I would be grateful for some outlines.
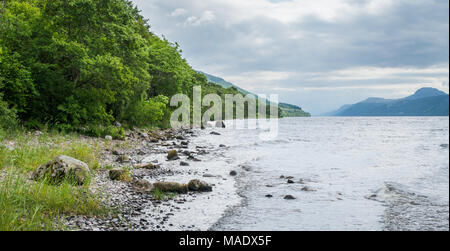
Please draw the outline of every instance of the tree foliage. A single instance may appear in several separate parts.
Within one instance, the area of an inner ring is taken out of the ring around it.
[[[106,125],[116,121],[127,122],[133,125],[157,124],[166,117],[168,97],[176,93],[190,94],[193,85],[206,85],[206,79],[200,74],[193,70],[181,56],[181,52],[178,46],[158,37],[149,30],[150,26],[129,0],[5,0],[0,3],[0,92],[3,96],[2,110],[15,111],[20,120],[27,124],[47,124],[52,126],[77,127],[84,125],[101,124]]]

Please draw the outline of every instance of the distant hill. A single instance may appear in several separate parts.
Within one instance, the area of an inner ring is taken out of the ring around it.
[[[295,105],[284,103],[279,103],[278,105],[281,111],[281,116],[284,117],[310,117],[311,115],[303,110],[301,107]],[[219,77],[214,76],[203,72],[200,72],[205,75],[208,81],[219,85],[225,88],[234,88],[240,92],[244,95],[251,94],[253,94],[239,87],[234,84],[227,81]]]
[[[368,99],[353,105],[346,105],[334,112],[325,115],[334,116],[449,116],[449,95],[435,88],[421,88],[414,95],[399,99],[393,99],[371,98]]]

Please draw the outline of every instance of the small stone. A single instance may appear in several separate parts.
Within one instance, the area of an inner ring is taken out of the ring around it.
[[[145,169],[152,170],[160,168],[160,166],[156,165],[155,165],[152,163],[142,163],[144,164],[139,164],[134,166],[134,168],[139,169]]]
[[[190,166],[190,164],[186,162],[182,161],[180,162],[180,166]]]
[[[289,184],[293,184],[296,183],[292,180],[288,180],[287,183]]]
[[[217,177],[211,174],[204,174],[203,177],[208,178],[210,178]]]
[[[146,139],[150,137],[149,136],[147,133],[141,133],[141,137]]]
[[[300,190],[306,192],[311,192],[315,191],[315,190],[307,186],[305,186]]]
[[[175,160],[179,159],[178,153],[177,150],[173,150],[169,151],[169,152],[167,156],[167,159],[173,161],[171,160]]]
[[[109,135],[106,135],[105,138],[105,140],[112,141],[113,139],[113,137]]]
[[[188,159],[189,160],[191,160],[195,162],[201,162],[201,160],[193,156],[189,156]]]
[[[229,176],[237,176],[237,172],[233,170],[232,171],[231,170],[229,174],[231,175]]]
[[[112,154],[118,156],[122,155],[122,153],[121,153],[117,150],[113,150]]]
[[[183,141],[182,140],[181,145],[186,146],[188,146],[189,143],[187,141]]]
[[[118,162],[125,163],[131,162],[131,157],[127,155],[120,155],[118,159],[117,160]]]
[[[294,196],[290,195],[287,195],[283,198],[286,200],[295,200],[296,198]]]
[[[273,195],[269,194],[268,194],[264,197],[269,198],[273,198]]]
[[[218,136],[222,134],[219,133],[214,131],[209,134],[213,135],[217,135]]]
[[[223,144],[220,144],[219,147],[221,148],[225,148],[227,146]]]

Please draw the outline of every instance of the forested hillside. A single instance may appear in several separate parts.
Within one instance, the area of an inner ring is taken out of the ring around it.
[[[302,108],[298,106],[285,103],[278,103],[279,111],[279,117],[311,117],[311,113],[305,112]],[[239,92],[243,95],[246,96],[244,95],[250,94],[255,95],[241,88],[236,85],[225,80],[219,77],[214,76],[206,73],[200,72],[204,74],[209,82],[214,83],[224,88],[229,89],[233,89]]]
[[[1,4],[0,19],[0,127],[12,127],[17,119],[28,128],[39,128],[45,126],[55,127],[66,130],[93,125],[110,125],[117,121],[132,126],[152,125],[157,126],[167,125],[169,114],[167,106],[169,97],[176,93],[192,94],[192,86],[197,85],[208,87],[205,76],[193,70],[189,64],[182,58],[178,45],[161,38],[150,32],[150,26],[129,0],[54,0],[50,1],[30,0],[2,0]]]

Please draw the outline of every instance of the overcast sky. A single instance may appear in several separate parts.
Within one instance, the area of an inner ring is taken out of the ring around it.
[[[152,31],[180,44],[184,56],[194,68],[223,78],[243,88],[258,94],[279,94],[281,101],[295,104],[316,115],[337,109],[342,105],[357,102],[372,96],[391,98],[405,97],[421,87],[436,87],[448,93],[449,83],[449,0],[133,0],[152,26]]]

